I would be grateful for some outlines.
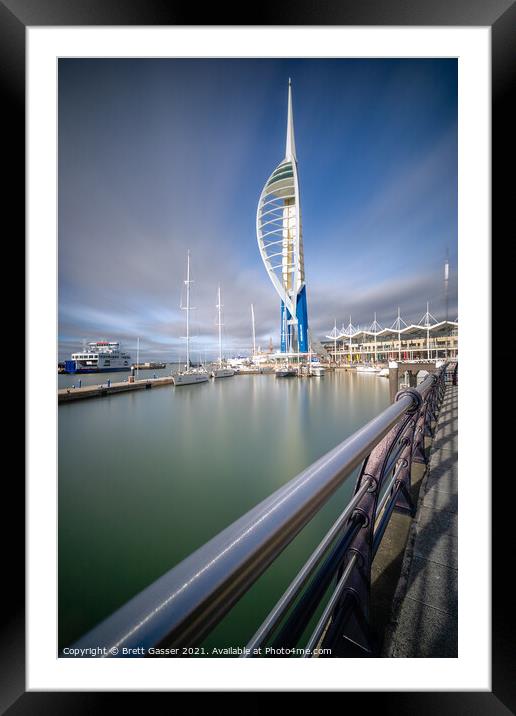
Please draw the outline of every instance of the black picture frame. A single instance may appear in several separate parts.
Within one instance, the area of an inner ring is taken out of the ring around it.
[[[321,4],[305,0],[290,0],[282,3],[261,2],[246,7],[246,15],[235,14],[234,5],[212,5],[202,9],[203,25],[294,25],[489,26],[492,33],[492,223],[493,235],[502,246],[504,226],[512,226],[510,214],[514,201],[514,183],[505,178],[514,175],[513,135],[516,124],[512,103],[515,88],[516,6],[514,0],[375,0],[327,0]],[[52,0],[0,0],[0,82],[2,87],[5,145],[12,157],[4,168],[4,178],[8,179],[3,205],[16,220],[10,242],[23,251],[25,219],[25,33],[27,26],[138,25],[198,25],[199,8],[153,0]],[[3,519],[3,564],[5,604],[0,622],[0,712],[15,716],[44,713],[73,715],[101,712],[103,700],[113,700],[110,694],[67,692],[25,692],[25,618],[24,484],[21,475],[4,478],[3,511],[11,514],[10,528]],[[505,714],[516,710],[514,615],[510,582],[506,582],[508,553],[506,539],[498,528],[507,521],[503,505],[512,504],[505,482],[493,480],[492,603],[492,692],[412,693],[408,682],[406,692],[368,693],[369,705],[402,714]],[[140,694],[129,694],[136,709]],[[349,699],[365,695],[343,694],[349,707]],[[23,404],[18,393],[15,399]]]

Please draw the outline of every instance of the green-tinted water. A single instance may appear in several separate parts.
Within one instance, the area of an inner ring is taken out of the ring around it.
[[[274,375],[245,375],[177,389],[171,386],[60,405],[59,411],[59,647],[67,645],[350,434],[389,404],[388,381],[375,375],[336,372],[319,379],[276,379]],[[208,646],[243,646],[247,641],[348,500],[354,485],[350,478],[209,637]],[[105,381],[105,376],[86,376],[94,383]]]

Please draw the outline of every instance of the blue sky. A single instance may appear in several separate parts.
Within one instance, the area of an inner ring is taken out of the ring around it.
[[[382,326],[392,324],[399,304],[405,321],[419,321],[429,300],[432,314],[444,318],[443,264],[447,248],[450,256],[450,319],[457,315],[457,64],[454,59],[401,60],[287,60],[67,59],[59,61],[59,354],[64,359],[85,340],[118,339],[133,352],[139,335],[142,356],[175,360],[184,353],[184,313],[179,309],[188,248],[192,258],[194,351],[212,353],[216,344],[216,290],[220,282],[224,307],[224,340],[227,353],[248,351],[251,343],[250,303],[254,304],[258,344],[279,343],[279,300],[267,276],[259,254],[255,232],[256,207],[263,184],[284,155],[288,78],[292,77],[296,146],[298,158],[310,330],[320,339],[337,323],[371,325],[374,310]]]

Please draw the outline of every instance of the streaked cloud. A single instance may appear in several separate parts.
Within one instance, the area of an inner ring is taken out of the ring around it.
[[[286,114],[286,77],[293,76],[296,137],[299,154],[310,328],[314,337],[322,337],[336,321],[370,324],[375,310],[383,324],[393,323],[398,304],[407,320],[419,320],[429,299],[434,315],[444,316],[443,264],[446,247],[451,257],[450,318],[456,315],[457,172],[456,62],[452,60],[295,60],[61,60],[59,67],[59,344],[61,358],[81,345],[82,339],[117,338],[132,349],[140,336],[143,355],[176,358],[183,349],[184,315],[180,308],[188,248],[192,256],[194,345],[201,351],[215,350],[216,290],[220,282],[223,291],[225,344],[229,352],[245,351],[251,344],[250,303],[254,304],[259,344],[278,343],[279,303],[262,266],[255,239],[255,207],[264,180],[283,155]]]

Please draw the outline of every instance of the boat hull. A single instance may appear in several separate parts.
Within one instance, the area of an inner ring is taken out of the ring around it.
[[[100,373],[123,372],[130,372],[131,368],[129,367],[111,367],[101,368],[93,367],[91,368],[86,368],[66,369],[62,372],[69,374],[83,374]]]
[[[222,368],[220,369],[214,369],[211,374],[214,379],[231,377],[235,375],[235,371],[232,369],[226,368]]]
[[[179,374],[172,377],[174,385],[178,386],[196,384],[210,381],[207,372],[206,374],[198,373],[194,374]]]
[[[278,370],[275,372],[276,378],[283,378],[296,377],[298,373],[294,370]]]
[[[311,370],[311,374],[315,377],[322,377],[324,376],[326,371],[324,367],[312,367]]]
[[[135,364],[131,366],[131,369],[138,370],[149,370],[162,369],[166,368],[166,363],[145,363],[143,364]]]

